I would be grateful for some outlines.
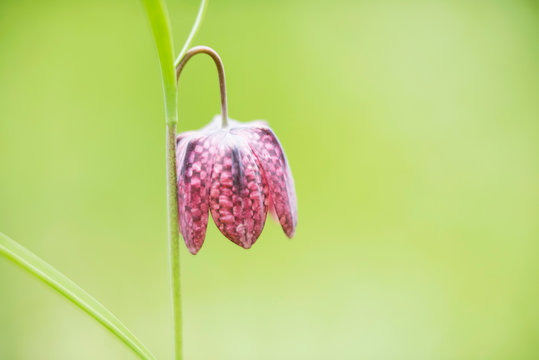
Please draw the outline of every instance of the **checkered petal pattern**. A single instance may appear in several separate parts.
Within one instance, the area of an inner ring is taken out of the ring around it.
[[[201,130],[188,132],[179,135],[176,143],[178,195],[180,231],[190,252],[196,254],[203,245],[210,211],[216,225],[223,235],[243,248],[250,248],[258,238],[263,230],[268,212],[274,213],[287,236],[293,237],[297,221],[297,204],[293,180],[283,149],[272,130],[260,121],[243,124],[229,119],[229,127],[223,129],[218,126],[220,119],[215,120]]]
[[[219,229],[228,239],[245,248],[250,248],[260,235],[264,226],[269,203],[267,201],[268,188],[264,183],[263,178],[255,157],[245,141],[240,137],[229,134],[226,139],[218,147],[218,152],[214,160],[214,166],[211,178],[210,201],[210,210],[215,223]]]
[[[249,145],[258,159],[263,170],[269,189],[272,205],[271,211],[274,212],[284,231],[289,238],[293,237],[297,223],[297,202],[292,174],[282,147],[274,132],[268,127],[263,125],[241,127],[231,131],[243,134],[248,140]]]
[[[177,165],[178,205],[180,231],[189,250],[192,254],[196,254],[200,249],[204,241],[207,227],[209,212],[209,191],[210,185],[208,181],[213,165],[212,157],[215,149],[210,146],[211,139],[207,137],[200,137],[186,136],[177,140],[177,155],[178,167]]]

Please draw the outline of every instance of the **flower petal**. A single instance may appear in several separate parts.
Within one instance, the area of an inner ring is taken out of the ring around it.
[[[263,171],[264,176],[269,185],[270,196],[277,216],[284,231],[289,238],[293,237],[297,223],[297,202],[293,180],[287,160],[281,145],[273,132],[269,127],[263,126],[250,126],[231,130],[247,137],[249,145],[253,151],[257,158]]]
[[[177,148],[178,211],[179,215],[180,231],[189,250],[192,254],[196,254],[200,249],[204,241],[207,227],[209,212],[209,180],[213,164],[212,148],[208,137],[192,137],[190,138],[179,139]]]
[[[263,178],[255,157],[245,141],[240,137],[229,134],[219,140],[220,144],[215,159],[211,179],[210,202],[210,210],[215,223],[219,229],[228,239],[245,248],[250,248],[258,238],[264,226],[269,203],[267,200],[268,186],[264,184]]]

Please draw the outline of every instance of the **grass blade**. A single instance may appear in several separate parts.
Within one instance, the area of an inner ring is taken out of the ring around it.
[[[177,87],[174,62],[174,54],[171,30],[168,14],[163,0],[142,0],[149,20],[153,35],[159,58],[163,83],[163,88],[165,100],[165,108],[167,124],[177,124],[177,110],[176,103]]]
[[[205,13],[207,5],[207,0],[201,0],[201,2],[198,13],[193,26],[188,37],[175,62],[175,67],[177,67],[191,44],[193,39],[197,33],[200,27],[200,25]]]
[[[138,355],[141,359],[148,360],[155,360],[155,358],[145,346],[128,330],[126,326],[99,302],[67,277],[40,258],[4,234],[0,232],[0,255],[5,257],[13,262],[55,290],[77,306],[100,323]]]

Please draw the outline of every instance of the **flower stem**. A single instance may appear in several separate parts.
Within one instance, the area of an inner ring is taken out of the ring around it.
[[[175,153],[176,127],[176,123],[168,123],[166,127],[166,136],[167,192],[168,224],[169,255],[173,310],[174,332],[174,348],[175,360],[182,360],[182,318],[181,303],[180,280],[180,253],[178,215],[177,190],[176,183],[176,160]]]
[[[224,67],[223,63],[220,57],[216,51],[209,47],[205,46],[197,46],[188,50],[182,58],[176,67],[176,81],[179,82],[179,78],[182,71],[186,64],[193,56],[197,54],[204,53],[210,56],[214,61],[216,65],[218,73],[221,99],[221,105],[222,127],[225,128],[228,126],[228,119],[227,100],[226,85]]]
[[[172,34],[164,0],[143,0],[150,23],[160,61],[165,102],[166,124],[166,155],[167,189],[168,232],[170,272],[171,281],[174,328],[174,360],[182,360],[182,322],[180,280],[180,246],[176,175],[175,143],[176,139],[176,126],[178,121],[177,112],[177,80],[174,76],[175,62],[174,64]],[[180,59],[191,42],[199,28],[205,11],[207,0],[202,0],[198,14],[192,29],[179,56]],[[224,116],[226,113],[226,94],[225,92],[224,105]],[[226,124],[226,116],[222,121]],[[224,71],[223,73],[223,87],[224,85]]]

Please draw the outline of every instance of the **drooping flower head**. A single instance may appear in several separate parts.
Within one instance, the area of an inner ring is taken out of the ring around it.
[[[293,180],[283,149],[273,131],[262,120],[243,124],[228,118],[226,87],[224,67],[220,57],[215,50],[205,46],[197,46],[187,51],[176,67],[176,77],[178,81],[185,64],[196,54],[208,54],[214,61],[217,68],[221,98],[221,115],[215,117],[211,123],[202,129],[178,134],[176,141],[176,153],[179,229],[190,252],[196,254],[200,249],[204,241],[210,212],[222,235],[244,248],[250,248],[259,237],[263,229],[268,212],[274,213],[288,237],[293,237],[297,221],[297,204]]]
[[[221,116],[216,116],[210,124],[199,130],[179,134],[176,143],[177,178],[180,231],[190,252],[195,255],[200,249],[204,241],[210,213],[222,234],[235,243],[247,249],[251,247],[261,234],[264,226],[268,211],[273,212],[288,237],[293,237],[297,221],[297,203],[292,175],[283,150],[273,131],[262,121],[242,123],[229,119],[227,127],[220,127]]]

